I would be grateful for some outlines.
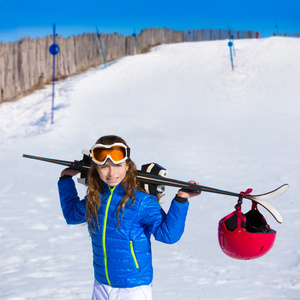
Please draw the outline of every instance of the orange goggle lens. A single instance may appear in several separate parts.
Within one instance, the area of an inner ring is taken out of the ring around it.
[[[117,146],[111,146],[110,148],[99,146],[95,146],[91,151],[93,161],[98,164],[104,164],[108,158],[112,160],[113,163],[120,163],[126,160],[127,158],[127,149],[123,147]]]

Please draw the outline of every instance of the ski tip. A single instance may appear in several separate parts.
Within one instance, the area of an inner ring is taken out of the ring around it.
[[[268,211],[271,213],[271,214],[275,219],[278,223],[283,223],[283,218],[282,216],[276,208],[275,208],[269,203],[262,200],[254,200],[255,202],[259,204],[263,207]]]
[[[281,217],[280,219],[276,219],[278,223],[282,224],[283,222],[283,218]]]
[[[288,190],[289,186],[288,184],[284,184],[279,187],[273,190],[273,191],[258,195],[250,195],[250,197],[248,197],[249,198],[253,200],[260,199],[267,199],[275,197],[280,195],[284,193]],[[247,195],[246,197],[247,199]]]
[[[281,224],[283,223],[283,219],[282,215],[278,213],[276,216],[273,216],[278,223]]]
[[[283,223],[283,218],[281,214],[280,214],[277,210],[275,214],[272,214],[276,221],[281,224]]]
[[[283,184],[283,185],[279,187],[275,190],[274,191],[274,196],[276,196],[280,195],[284,193],[288,190],[289,186],[288,184]]]

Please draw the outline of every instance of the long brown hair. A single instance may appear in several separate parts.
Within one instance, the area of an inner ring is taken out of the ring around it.
[[[103,190],[103,181],[101,180],[97,170],[97,165],[91,160],[91,166],[88,174],[87,181],[87,186],[86,218],[89,228],[91,229],[96,226],[98,226],[99,222],[97,213],[101,205],[101,200],[100,195]],[[137,180],[137,170],[135,165],[133,161],[129,158],[125,161],[128,168],[126,175],[122,183],[125,189],[125,194],[120,202],[116,211],[116,217],[118,221],[118,224],[120,224],[119,215],[120,210],[122,209],[122,216],[123,216],[126,203],[131,197],[133,206],[135,199],[135,191],[141,189]],[[104,136],[98,139],[96,143],[100,143],[106,145],[110,145],[114,143],[123,143],[128,147],[127,143],[120,137],[113,135],[107,135],[109,136]]]

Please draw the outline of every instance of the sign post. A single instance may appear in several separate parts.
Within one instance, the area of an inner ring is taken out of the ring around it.
[[[232,70],[234,70],[233,57],[232,52],[233,42],[231,41],[227,43],[229,44],[228,45],[230,49],[230,53],[231,61]]]
[[[53,67],[52,90],[52,101],[51,118],[51,124],[53,124],[54,106],[55,88],[55,57],[59,52],[59,47],[55,42],[55,36],[56,38],[55,29],[55,24],[53,24],[53,44],[49,47],[49,51],[50,53],[53,57]]]
[[[106,68],[106,64],[104,52],[101,40],[101,36],[98,30],[97,26],[96,25],[97,36],[99,41],[102,54],[104,65],[105,69]]]

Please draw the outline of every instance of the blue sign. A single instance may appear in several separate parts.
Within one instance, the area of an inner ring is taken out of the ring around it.
[[[233,44],[230,40],[230,42],[228,42],[228,46],[231,47],[233,46]]]
[[[55,44],[52,44],[49,48],[49,50],[50,54],[55,55],[57,55],[59,53],[59,49],[60,50],[58,45],[54,43]]]

